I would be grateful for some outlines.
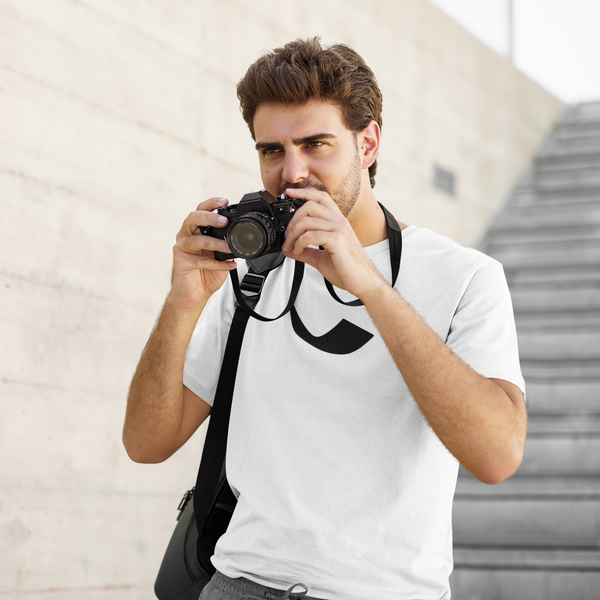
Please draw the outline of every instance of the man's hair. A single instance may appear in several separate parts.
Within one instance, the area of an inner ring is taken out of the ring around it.
[[[344,124],[350,130],[358,134],[374,119],[382,128],[382,95],[372,71],[357,52],[342,43],[327,47],[321,46],[319,36],[304,40],[298,39],[266,54],[253,63],[237,86],[237,92],[243,116],[254,140],[255,134],[252,120],[260,103],[304,104],[313,99],[331,102],[339,107]],[[369,168],[370,184],[374,188],[377,165],[377,160]]]

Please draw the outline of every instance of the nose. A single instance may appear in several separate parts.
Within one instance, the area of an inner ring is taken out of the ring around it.
[[[294,148],[290,150],[286,150],[284,161],[282,176],[285,181],[292,184],[309,178],[309,171],[307,163],[304,159],[299,149]]]

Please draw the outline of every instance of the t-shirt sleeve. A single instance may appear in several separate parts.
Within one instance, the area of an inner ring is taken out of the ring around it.
[[[228,278],[219,291],[215,293],[205,310],[195,329],[187,349],[183,377],[183,384],[212,407],[215,394],[228,335],[234,312],[234,296],[230,278]]]
[[[451,323],[447,344],[453,352],[478,373],[486,377],[506,380],[516,385],[525,393],[525,385],[519,362],[517,335],[511,297],[502,266],[499,262],[488,258],[475,270],[458,305]]]

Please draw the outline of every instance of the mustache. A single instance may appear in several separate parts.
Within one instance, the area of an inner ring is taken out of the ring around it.
[[[328,192],[326,186],[319,182],[313,182],[308,180],[295,183],[285,183],[279,188],[278,192],[278,196],[285,193],[285,189],[314,189],[320,191]]]

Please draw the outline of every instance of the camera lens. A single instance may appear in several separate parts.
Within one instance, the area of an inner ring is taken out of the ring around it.
[[[237,220],[230,228],[227,234],[227,242],[234,255],[240,258],[247,259],[253,259],[267,253],[273,244],[276,238],[276,234],[275,227],[270,218],[261,213],[253,212],[245,215]]]

